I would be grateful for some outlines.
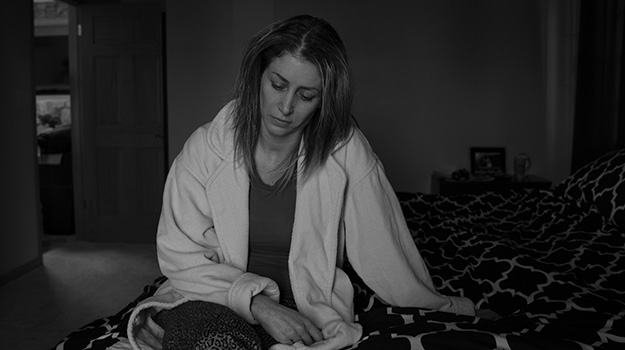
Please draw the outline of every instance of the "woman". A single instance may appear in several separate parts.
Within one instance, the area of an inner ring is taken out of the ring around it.
[[[134,310],[129,327],[129,338],[134,347],[174,349],[191,348],[210,348],[218,343],[220,348],[312,347],[322,349],[337,349],[355,343],[362,336],[362,328],[354,320],[352,283],[342,267],[347,259],[365,283],[387,302],[400,306],[415,306],[472,315],[475,305],[466,298],[442,296],[436,292],[428,272],[411,237],[397,199],[384,173],[382,166],[351,118],[352,89],[346,51],[337,33],[326,21],[308,16],[297,16],[274,24],[257,34],[247,46],[237,81],[235,98],[219,112],[212,122],[198,129],[189,139],[173,164],[166,184],[157,240],[160,267],[168,280],[151,299],[145,301]]]

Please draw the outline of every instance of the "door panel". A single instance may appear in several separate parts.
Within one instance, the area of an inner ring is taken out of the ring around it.
[[[79,21],[82,27],[82,34],[79,39],[79,49],[81,80],[80,85],[83,123],[82,154],[83,189],[86,239],[96,241],[135,242],[154,242],[160,210],[161,195],[165,177],[165,166],[163,101],[162,18],[160,4],[143,4],[83,5],[79,6]]]

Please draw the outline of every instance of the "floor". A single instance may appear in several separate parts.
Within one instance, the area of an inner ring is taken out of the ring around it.
[[[156,258],[155,244],[96,243],[79,241],[70,236],[45,236],[44,243],[43,266],[36,269],[0,287],[0,349],[13,350],[42,350],[51,349],[68,334],[93,320],[114,314],[140,295],[145,285],[150,284],[160,275]]]

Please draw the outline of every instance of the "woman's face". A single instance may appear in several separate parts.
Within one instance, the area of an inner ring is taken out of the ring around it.
[[[295,142],[299,139],[302,129],[307,123],[320,105],[322,88],[321,78],[317,67],[309,62],[288,53],[273,59],[262,75],[260,88],[261,130],[261,136],[268,140],[280,142],[290,141]]]

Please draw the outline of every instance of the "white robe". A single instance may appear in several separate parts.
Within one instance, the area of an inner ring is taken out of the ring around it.
[[[341,268],[345,255],[363,281],[389,304],[405,307],[422,307],[462,314],[474,315],[474,305],[468,298],[443,296],[436,292],[427,269],[413,241],[396,195],[386,177],[382,166],[359,129],[355,130],[349,139],[336,148],[323,166],[306,179],[298,175],[295,217],[288,264],[293,293],[298,309],[322,330],[325,340],[310,347],[322,349],[338,349],[356,342],[362,337],[362,327],[354,321],[352,284]],[[278,301],[279,291],[275,282],[267,278],[246,272],[248,253],[248,208],[249,178],[245,167],[234,159],[231,102],[221,110],[214,120],[194,132],[173,164],[165,186],[162,211],[157,234],[158,257],[163,274],[169,278],[152,297],[144,301],[134,309],[128,326],[129,344],[120,343],[117,348],[159,349],[163,331],[151,318],[158,311],[176,306],[189,300],[205,300],[228,306],[248,322],[256,323],[250,311],[251,298],[260,292]],[[276,348],[289,348],[277,344]]]

